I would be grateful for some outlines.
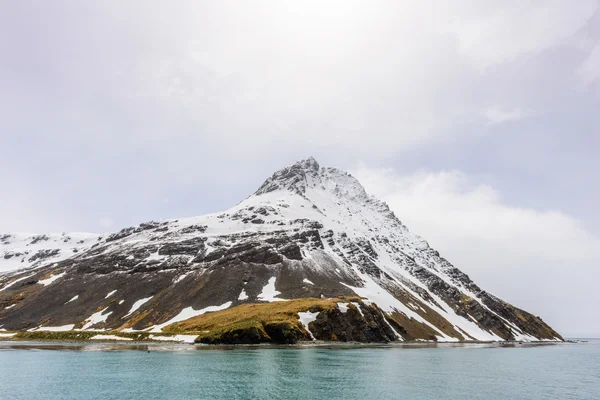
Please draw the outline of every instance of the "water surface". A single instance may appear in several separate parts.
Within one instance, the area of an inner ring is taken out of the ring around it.
[[[587,343],[571,344],[498,346],[480,345],[396,346],[351,346],[280,348],[267,347],[245,348],[213,348],[177,345],[0,342],[0,399],[258,399],[558,399],[600,399],[600,340]]]

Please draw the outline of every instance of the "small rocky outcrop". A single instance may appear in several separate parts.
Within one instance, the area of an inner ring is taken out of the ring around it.
[[[314,322],[309,323],[309,328],[314,337],[319,340],[330,341],[353,342],[361,342],[365,343],[374,342],[389,342],[399,339],[389,323],[386,320],[384,314],[380,309],[373,305],[367,306],[362,303],[358,304],[351,303],[348,307],[347,311],[343,312],[338,308],[321,311]]]

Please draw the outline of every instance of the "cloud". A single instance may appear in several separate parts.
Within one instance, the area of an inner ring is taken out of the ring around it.
[[[595,0],[538,2],[517,0],[506,2],[458,1],[441,4],[434,9],[420,1],[385,1],[369,2],[352,0],[327,2],[306,1],[293,5],[286,2],[258,2],[251,5],[237,5],[233,13],[226,2],[202,8],[192,1],[176,11],[170,7],[147,14],[140,10],[138,27],[155,42],[156,51],[144,53],[144,58],[121,66],[121,80],[110,87],[119,87],[128,98],[126,107],[146,122],[149,106],[165,119],[163,126],[176,125],[182,128],[168,130],[169,136],[205,134],[197,138],[202,144],[217,147],[227,146],[232,154],[285,148],[342,148],[350,153],[361,154],[368,148],[370,158],[386,157],[394,153],[469,136],[470,132],[462,126],[480,113],[480,105],[499,100],[496,88],[486,89],[495,66],[562,45],[586,23],[599,4]],[[515,109],[496,108],[488,110],[486,116],[491,123],[515,121],[527,115],[524,106]],[[179,23],[158,39],[152,25],[162,13]],[[145,136],[157,132],[164,137],[165,130],[157,131],[151,127],[139,130]],[[464,88],[470,85],[480,86],[467,95]],[[507,97],[514,98],[514,89]]]
[[[460,52],[478,67],[484,69],[497,64],[513,60],[520,56],[539,52],[561,44],[585,25],[598,8],[598,2],[594,0],[583,0],[575,2],[567,2],[559,0],[551,0],[542,2],[527,0],[511,0],[500,2],[462,1],[450,3],[449,10],[452,20],[448,30],[456,35],[459,41]]]
[[[490,67],[554,47],[582,27],[598,5],[596,1],[561,2],[505,1],[448,1],[433,7],[421,1],[331,1],[325,3],[316,1],[288,2],[258,1],[251,4],[226,1],[210,3],[183,1],[176,7],[160,5],[147,6],[146,2],[87,2],[68,8],[74,16],[50,7],[44,16],[58,28],[46,34],[36,30],[26,5],[15,4],[16,16],[7,12],[3,25],[14,34],[6,35],[7,71],[18,71],[8,78],[11,91],[9,109],[18,107],[18,111],[47,108],[48,102],[62,107],[39,121],[44,126],[57,126],[57,136],[71,140],[82,132],[112,152],[116,141],[164,150],[165,143],[190,139],[198,147],[214,150],[226,147],[232,159],[248,153],[305,148],[326,151],[340,148],[352,155],[368,152],[372,159],[472,135],[464,126],[480,114],[480,104],[505,103],[497,96]],[[8,37],[27,37],[28,58],[22,56],[22,47]],[[514,110],[499,110],[492,118],[515,118]],[[45,64],[43,71],[31,70],[31,65]],[[131,24],[130,16],[135,16],[136,24]],[[56,53],[62,57],[46,57]]]
[[[532,112],[526,112],[518,108],[510,109],[498,107],[491,107],[484,110],[483,115],[484,117],[490,125],[499,124],[506,122],[517,121],[530,115]]]
[[[589,85],[600,79],[600,43],[594,47],[585,60],[579,68],[577,74],[582,84],[585,86]]]
[[[472,277],[483,288],[516,305],[539,315],[561,332],[568,336],[600,334],[600,323],[596,317],[600,294],[595,287],[600,278],[600,238],[586,231],[579,221],[559,211],[550,210],[540,211],[506,204],[499,193],[488,185],[474,183],[470,177],[458,171],[428,172],[424,171],[403,177],[388,169],[373,169],[363,166],[355,170],[355,175],[370,193],[386,201],[402,221],[414,232],[421,235],[446,258]]]
[[[113,219],[106,217],[104,217],[99,220],[98,225],[103,228],[107,228],[105,229],[111,228],[114,224],[114,223]]]

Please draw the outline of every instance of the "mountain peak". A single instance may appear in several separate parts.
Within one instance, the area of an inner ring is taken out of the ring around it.
[[[304,169],[318,171],[320,168],[319,164],[316,160],[316,159],[311,156],[311,157],[307,158],[307,159],[296,162],[293,166],[297,166]]]
[[[357,179],[348,173],[340,169],[328,167],[320,167],[318,163],[312,156],[286,167],[276,172],[262,184],[260,188],[253,195],[258,196],[277,191],[288,191],[308,199],[314,204],[321,203],[324,197],[343,199],[362,204],[368,202],[381,203],[379,208],[383,211],[390,212],[385,204],[373,198],[367,194],[364,188]],[[323,191],[327,193],[323,198]],[[317,195],[314,191],[322,193]]]
[[[318,176],[320,169],[318,162],[312,157],[306,158],[308,159],[301,160],[278,171],[273,174],[272,177],[268,178],[255,193],[255,195],[259,195],[271,192],[276,190],[287,189],[299,194],[304,194],[309,180]]]

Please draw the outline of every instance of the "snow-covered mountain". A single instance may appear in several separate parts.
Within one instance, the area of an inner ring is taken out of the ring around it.
[[[21,233],[16,234],[0,234],[0,273],[20,269],[28,269],[42,266],[51,262],[55,262],[63,260],[91,247],[98,240],[99,234],[79,233],[44,234],[40,235]]]
[[[251,196],[227,211],[198,217],[145,223],[106,235],[65,234],[53,236],[0,235],[0,270],[27,267],[0,275],[0,328],[12,330],[41,329],[106,329],[126,331],[143,330],[158,332],[169,325],[202,315],[250,303],[272,302],[300,298],[337,298],[343,296],[361,296],[362,300],[337,305],[335,317],[321,317],[317,311],[297,313],[305,328],[310,327],[311,337],[344,340],[435,340],[439,341],[562,340],[561,336],[539,318],[515,307],[482,290],[466,275],[443,258],[422,238],[410,232],[384,203],[367,194],[358,181],[347,173],[335,168],[322,168],[310,157],[278,171]],[[347,317],[349,307],[356,311],[353,318]]]

